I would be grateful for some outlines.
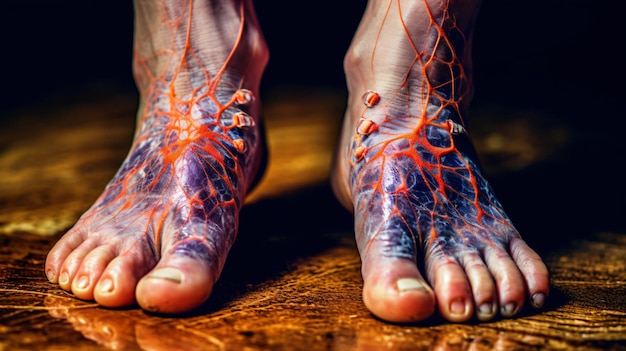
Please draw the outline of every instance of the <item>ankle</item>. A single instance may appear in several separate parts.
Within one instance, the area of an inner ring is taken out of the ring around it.
[[[469,101],[471,83],[471,40],[473,24],[478,8],[476,1],[442,3],[442,1],[426,0],[405,3],[397,6],[391,6],[381,1],[371,1],[353,41],[345,57],[344,66],[352,103],[361,104],[361,96],[368,90],[376,91],[381,98],[380,105],[386,108],[385,114],[392,113],[416,114],[427,104],[441,102],[432,100],[434,91],[437,93],[435,99],[443,99],[460,105],[463,110],[467,104],[461,101]]]
[[[165,89],[178,99],[190,99],[190,95],[207,86],[217,95],[232,95],[237,89],[244,88],[257,92],[261,77],[269,56],[268,49],[252,7],[250,1],[220,3],[216,5],[196,2],[169,4],[171,1],[166,0],[160,7],[141,1],[135,2],[137,16],[135,30],[134,73],[138,88],[143,95],[160,84],[159,89]]]

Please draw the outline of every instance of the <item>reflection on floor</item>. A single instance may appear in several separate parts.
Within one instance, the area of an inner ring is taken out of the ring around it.
[[[619,184],[617,171],[594,175],[574,161],[593,154],[598,165],[615,157],[605,153],[594,153],[593,144],[602,139],[601,147],[614,150],[605,134],[564,125],[548,114],[495,106],[476,107],[472,133],[496,191],[527,239],[545,258],[552,273],[553,292],[545,309],[537,314],[527,310],[520,318],[465,325],[449,324],[437,318],[415,325],[388,324],[373,318],[361,304],[359,258],[352,239],[350,214],[335,202],[326,180],[345,100],[343,93],[323,90],[304,93],[293,88],[267,93],[264,110],[269,134],[270,166],[258,189],[249,198],[243,213],[240,235],[212,297],[206,305],[191,314],[174,318],[147,314],[138,309],[109,310],[76,299],[46,281],[42,268],[47,250],[99,194],[124,157],[132,137],[135,97],[93,90],[82,96],[14,112],[13,121],[0,130],[0,349],[74,350],[125,349],[163,350],[183,349],[394,350],[484,350],[569,349],[592,350],[626,348],[626,234],[605,231],[619,220],[609,215],[624,211],[623,201],[603,184]]]

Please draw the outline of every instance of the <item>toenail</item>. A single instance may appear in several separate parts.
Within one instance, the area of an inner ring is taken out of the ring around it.
[[[544,305],[545,301],[545,294],[541,293],[537,293],[532,296],[532,301],[533,305],[537,308],[541,308]]]
[[[89,280],[87,276],[82,276],[77,280],[75,284],[75,288],[79,289],[83,289],[87,288],[89,281]]]
[[[59,279],[59,283],[62,284],[67,284],[69,281],[69,274],[67,272],[63,272],[60,277]]]
[[[102,280],[99,285],[99,286],[98,290],[104,293],[109,293],[113,292],[114,288],[114,285],[112,280],[108,278],[107,278],[103,280]]]
[[[48,279],[50,282],[54,282],[56,277],[54,270],[50,269],[46,271],[46,275]]]
[[[151,273],[148,277],[150,278],[163,279],[171,281],[177,283],[181,283],[183,279],[183,275],[182,272],[177,269],[171,268],[162,268]]]
[[[418,280],[414,278],[401,278],[396,281],[397,289],[401,292],[415,290],[424,290],[425,288],[424,284]]]
[[[451,314],[460,315],[464,315],[465,313],[466,308],[465,304],[463,300],[454,300],[450,305],[450,310]]]
[[[489,316],[493,315],[495,311],[494,312],[493,305],[490,303],[484,303],[480,305],[478,313],[482,316]]]
[[[509,303],[503,306],[502,305],[501,311],[502,315],[507,316],[512,316],[516,314],[517,312],[517,305],[514,303]]]

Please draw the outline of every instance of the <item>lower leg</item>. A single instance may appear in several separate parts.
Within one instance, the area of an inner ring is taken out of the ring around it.
[[[371,0],[345,59],[345,67],[350,95],[339,150],[334,167],[333,186],[339,199],[355,213],[355,232],[363,263],[364,302],[375,315],[391,321],[423,320],[433,313],[436,304],[444,318],[454,321],[467,321],[474,313],[481,321],[493,318],[499,309],[503,316],[512,316],[518,312],[527,298],[537,307],[541,306],[548,292],[548,271],[538,255],[524,243],[499,204],[491,188],[481,174],[465,129],[468,103],[471,95],[471,40],[473,23],[478,9],[478,1],[433,1]],[[417,267],[422,267],[426,276],[425,280]]]
[[[260,169],[262,156],[262,140],[259,101],[254,99],[268,55],[250,0],[228,1],[136,0],[134,71],[141,98],[135,140],[126,160],[98,200],[60,240],[50,252],[46,262],[46,273],[49,279],[82,299],[94,299],[104,306],[119,307],[137,302],[145,309],[169,313],[184,312],[197,306],[206,300],[223,267],[227,254],[236,236],[240,208],[244,197]]]

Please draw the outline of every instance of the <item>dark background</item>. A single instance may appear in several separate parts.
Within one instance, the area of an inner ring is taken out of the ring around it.
[[[506,0],[485,0],[482,6],[478,21],[474,47],[476,92],[475,103],[493,101],[577,112],[575,118],[582,118],[581,109],[588,113],[623,103],[624,59],[623,47],[626,41],[622,35],[621,25],[623,14],[617,7],[618,1],[591,1],[556,0],[540,1]],[[87,83],[106,81],[122,89],[134,89],[131,73],[131,60],[133,17],[132,1],[26,0],[5,0],[0,11],[1,89],[2,111],[20,106],[35,104],[44,97],[82,87]],[[366,4],[364,0],[319,0],[314,2],[275,0],[256,0],[256,8],[271,51],[271,60],[262,83],[266,89],[284,85],[318,85],[344,88],[342,60]],[[614,122],[622,124],[623,117]]]
[[[618,7],[619,1],[599,0],[576,1],[566,0],[529,1],[525,0],[484,0],[478,19],[474,44],[475,91],[474,106],[493,104],[547,115],[583,136],[558,159],[491,179],[502,201],[521,232],[537,234],[530,241],[539,242],[551,237],[557,246],[560,236],[572,237],[605,230],[625,232],[626,188],[623,183],[625,113],[623,108],[626,58],[624,54],[623,13]],[[12,110],[38,105],[54,96],[76,94],[87,86],[102,84],[120,91],[135,92],[131,73],[133,14],[132,1],[36,0],[5,0],[0,11],[0,129],[7,122]],[[271,59],[264,76],[262,94],[274,88],[295,86],[345,88],[342,60],[366,4],[364,0],[319,0],[314,2],[273,0],[257,0],[255,4],[271,53]]]

